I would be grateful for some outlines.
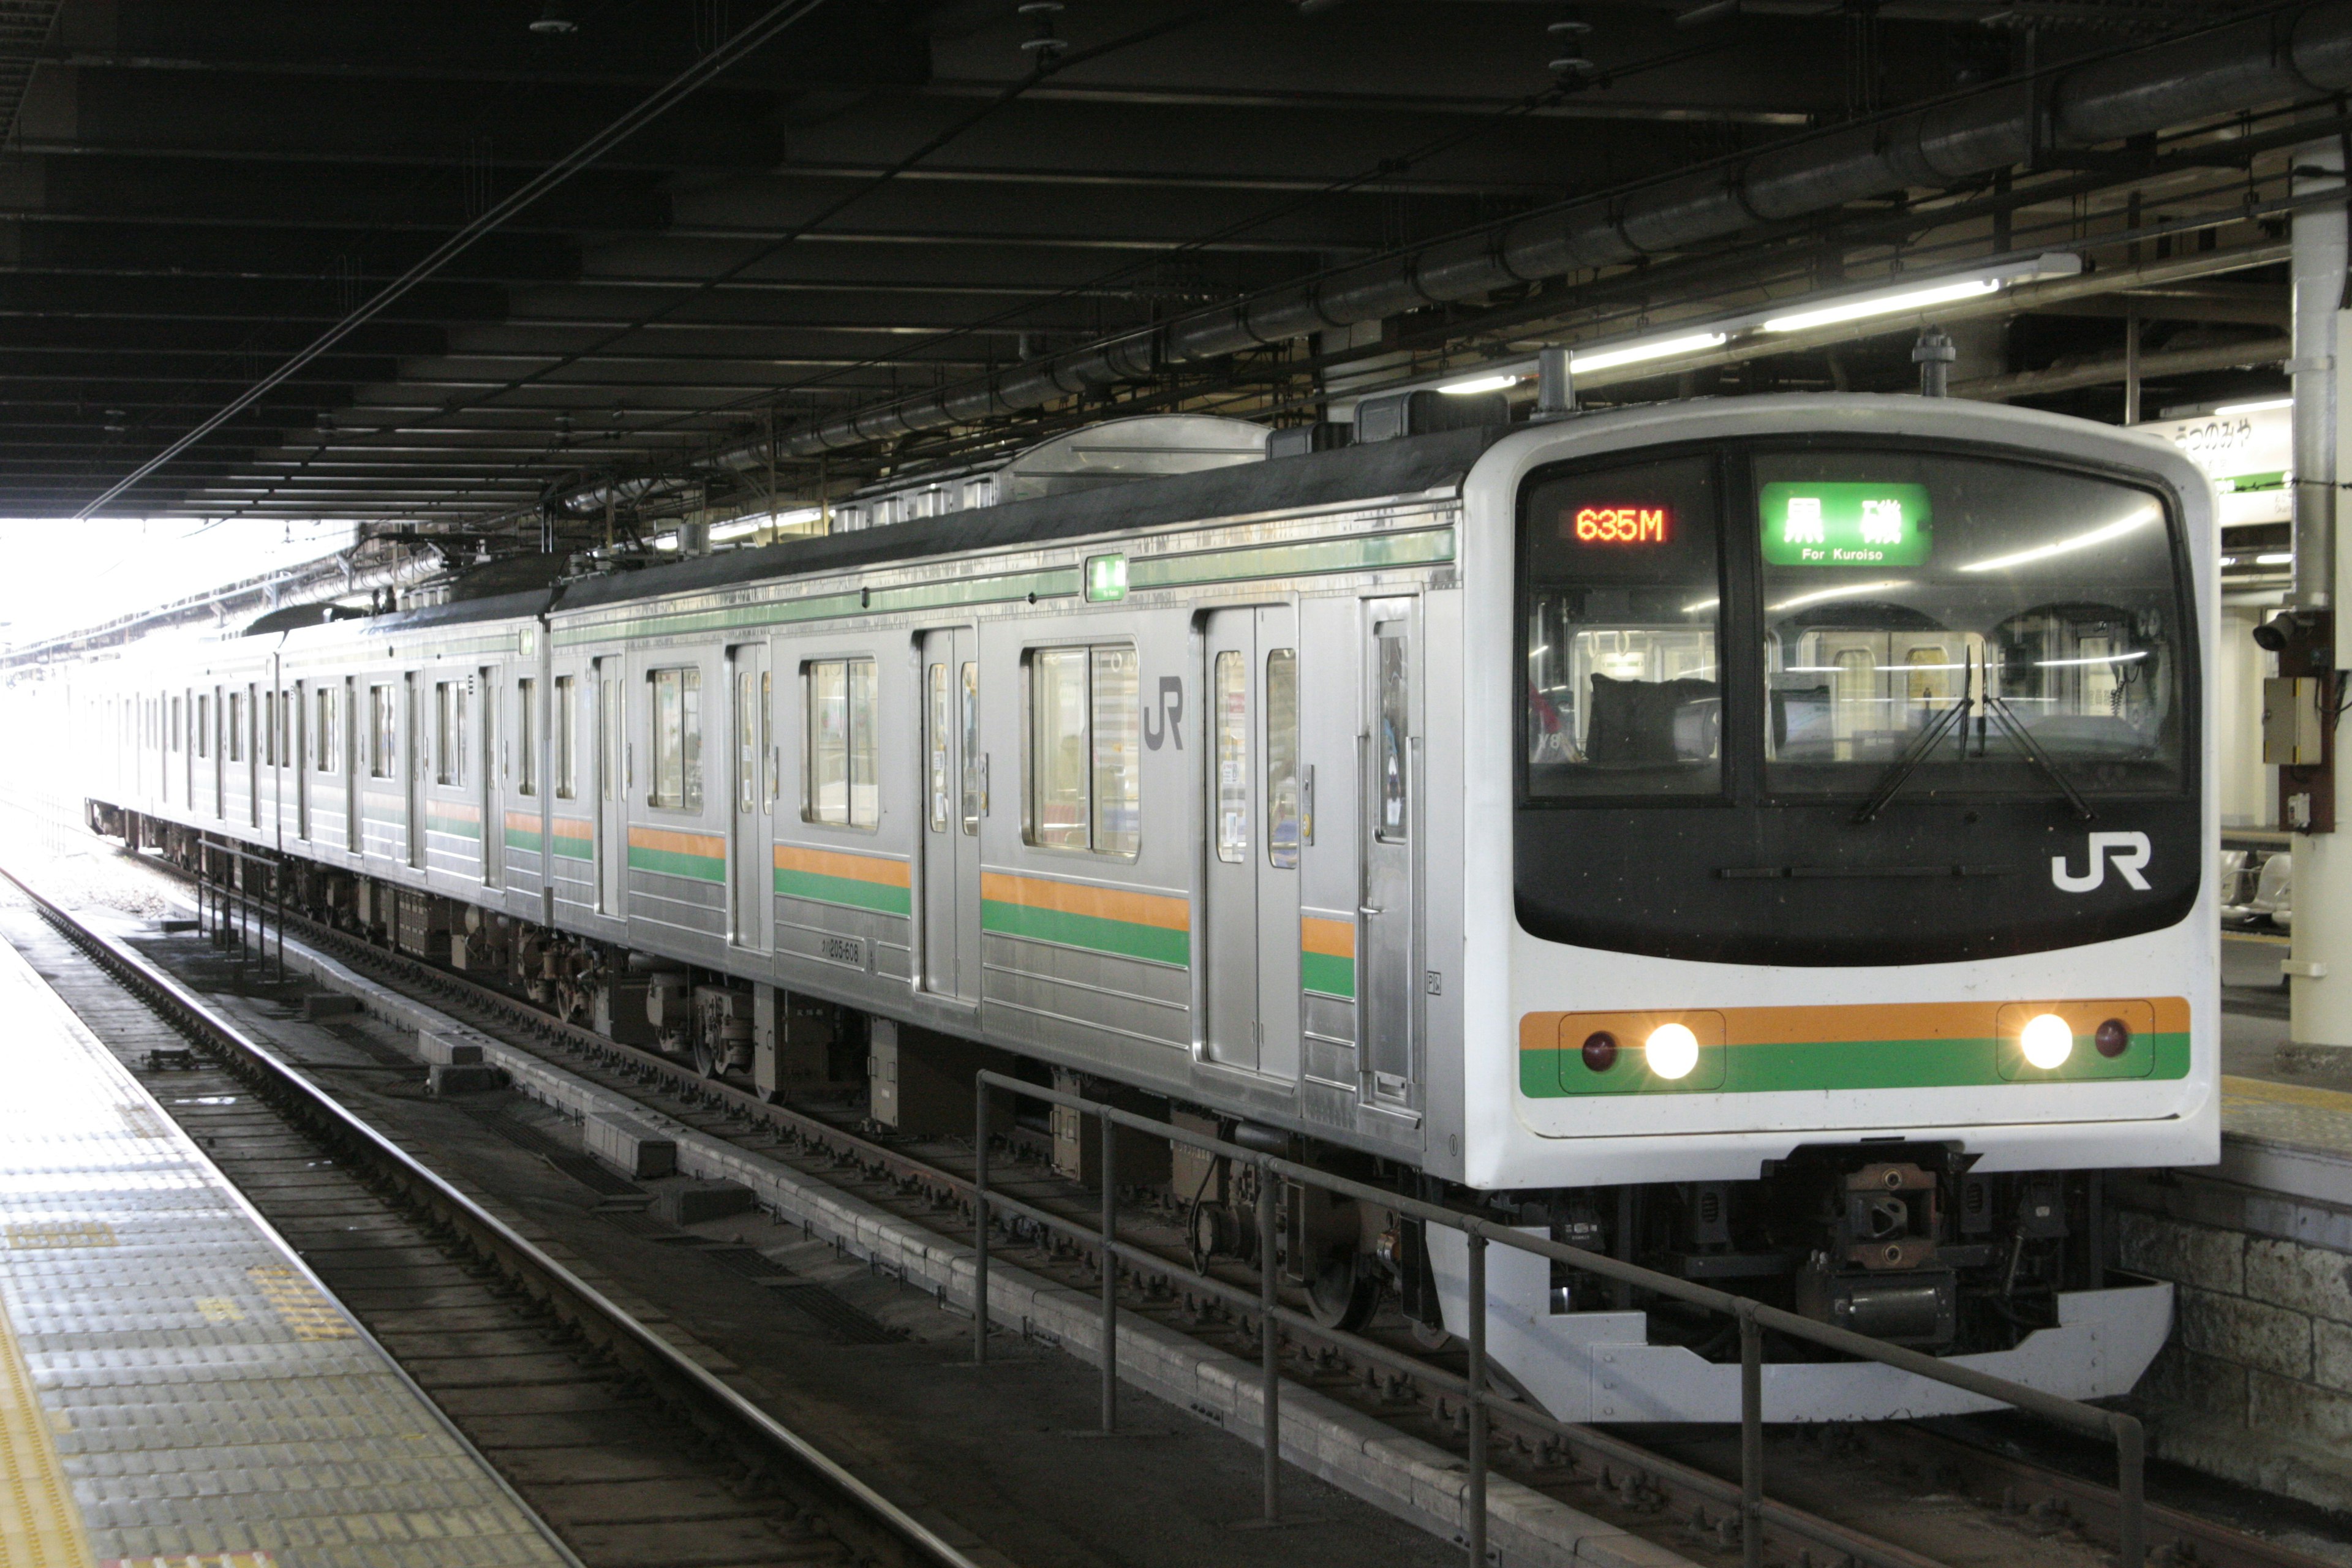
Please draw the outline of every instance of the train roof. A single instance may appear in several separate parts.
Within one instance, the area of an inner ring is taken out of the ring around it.
[[[586,609],[663,595],[689,593],[982,549],[1018,546],[1244,514],[1332,505],[1457,487],[1483,452],[1513,427],[1497,426],[1448,431],[954,512],[917,521],[798,540],[570,581],[557,587],[457,601],[368,619],[365,631],[373,634]]]

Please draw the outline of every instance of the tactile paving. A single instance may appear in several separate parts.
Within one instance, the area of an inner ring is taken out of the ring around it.
[[[507,1489],[168,1119],[131,1076],[10,947],[0,947],[0,1568],[497,1568],[571,1562],[543,1524]]]
[[[2352,1157],[2352,1094],[2327,1089],[2226,1075],[2222,1080],[2222,1115],[2225,1132]]]

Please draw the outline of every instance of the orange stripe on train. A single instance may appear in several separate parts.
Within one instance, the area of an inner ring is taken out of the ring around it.
[[[773,864],[776,869],[834,877],[900,888],[910,887],[910,867],[904,861],[856,853],[780,845],[774,847]]]
[[[1121,889],[1097,888],[1070,882],[997,872],[983,872],[982,882],[982,900],[1189,932],[1191,915],[1187,899]]]

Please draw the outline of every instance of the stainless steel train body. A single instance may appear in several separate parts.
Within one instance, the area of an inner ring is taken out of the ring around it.
[[[1430,1191],[1505,1195],[1522,1222],[1713,1279],[1764,1279],[1824,1316],[1965,1351],[1949,1322],[2020,1258],[2069,1257],[2041,1305],[1975,1363],[2082,1396],[2127,1390],[2163,1340],[2169,1296],[2082,1254],[2097,1229],[2096,1192],[2032,1173],[2211,1161],[2218,1144],[2215,861],[2203,658],[2216,595],[2210,495],[2199,473],[2161,444],[2052,416],[1912,398],[1819,396],[1672,405],[1512,428],[1432,435],[566,583],[556,590],[123,657],[74,677],[90,799],[598,942],[772,996],[810,996],[1290,1136]],[[1719,1419],[1737,1412],[1737,1364],[1602,1291],[1502,1262],[1488,1342],[1510,1374],[1562,1416]],[[1962,1406],[1874,1365],[1774,1363],[1772,1419],[1862,1417]],[[1434,1237],[1414,1268],[1458,1332],[1461,1259]],[[1394,1237],[1369,1216],[1360,1247],[1393,1263]],[[2049,1017],[2074,1048],[2021,1054]]]

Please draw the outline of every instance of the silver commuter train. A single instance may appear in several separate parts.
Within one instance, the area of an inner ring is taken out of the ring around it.
[[[404,946],[490,968],[615,1034],[644,1030],[774,1092],[842,1075],[840,1040],[861,1044],[875,1116],[907,1128],[967,1115],[974,1045],[1178,1106],[1416,1191],[1500,1205],[1519,1222],[2080,1397],[2128,1391],[2168,1331],[2169,1289],[2106,1268],[2095,1170],[2211,1162],[2218,1152],[2217,824],[2204,745],[2217,573],[2207,483],[2163,444],[2054,416],[1960,403],[1840,394],[1693,403],[1405,438],[565,583],[551,590],[91,662],[72,674],[77,744],[97,818],[184,851],[191,828],[261,842],[301,862],[306,900]],[[1497,1364],[1564,1419],[1735,1418],[1738,1362],[1669,1310],[1502,1253],[1487,1342]],[[1463,1330],[1459,1236],[1399,1238],[1391,1215],[1339,1215],[1295,1228],[1316,1256],[1287,1260],[1329,1317],[1354,1320],[1382,1285],[1430,1327]],[[1876,1365],[1790,1360],[1768,1370],[1770,1419],[1867,1418],[1971,1407]],[[1221,1245],[1210,1181],[1179,1163],[1202,1247]]]

